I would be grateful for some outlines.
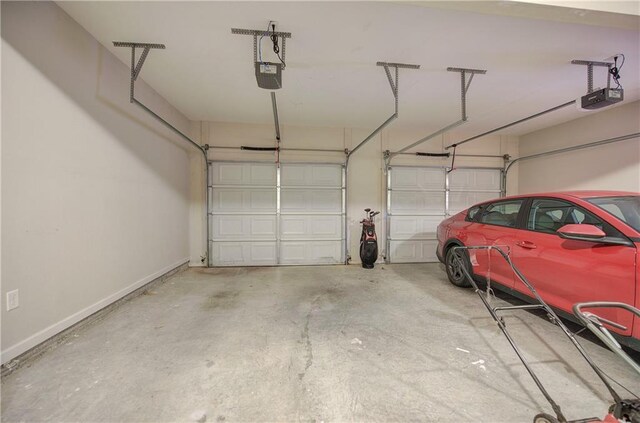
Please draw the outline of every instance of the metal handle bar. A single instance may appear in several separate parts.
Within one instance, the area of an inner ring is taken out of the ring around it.
[[[574,313],[579,319],[582,313],[582,308],[622,308],[640,317],[640,309],[634,307],[628,304],[620,302],[615,302],[600,301],[596,302],[590,302],[576,303],[573,307]]]
[[[465,250],[490,250],[496,250],[507,262],[513,271],[522,282],[530,291],[538,302],[542,309],[544,309],[553,323],[560,327],[565,334],[603,382],[616,403],[620,402],[621,398],[606,378],[606,377],[577,340],[574,336],[560,319],[552,308],[542,299],[534,287],[513,263],[507,253],[499,246],[454,246],[452,251]],[[477,293],[505,336],[534,381],[551,406],[557,417],[560,422],[565,422],[567,421],[562,412],[560,407],[553,399],[547,391],[523,355],[508,331],[504,322],[497,314],[495,309],[489,304],[485,298],[458,254],[453,254],[454,258],[468,280],[472,285]]]
[[[599,324],[604,323],[608,325],[623,331],[627,330],[627,327],[625,326],[604,318],[593,313],[589,312],[583,312],[583,316],[584,316],[595,323]]]
[[[602,325],[602,323],[615,327],[627,329],[620,325],[598,316],[593,313],[582,311],[582,308],[620,308],[628,311],[640,317],[640,310],[627,304],[619,302],[586,302],[584,303],[578,303],[573,306],[573,310],[576,317],[610,349],[626,362],[640,375],[640,367],[622,348],[607,328]]]

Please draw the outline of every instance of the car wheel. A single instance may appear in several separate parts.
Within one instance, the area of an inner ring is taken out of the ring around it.
[[[471,274],[471,268],[468,256],[465,250],[454,250],[455,245],[450,248],[447,251],[445,259],[445,265],[448,278],[451,283],[459,287],[470,287],[471,285],[466,276],[462,266]],[[458,260],[455,260],[457,256]]]

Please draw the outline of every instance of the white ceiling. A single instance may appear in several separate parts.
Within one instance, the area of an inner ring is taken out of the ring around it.
[[[569,64],[572,59],[603,60],[617,53],[625,53],[626,61],[621,73],[626,103],[640,99],[640,18],[623,14],[624,24],[616,24],[615,14],[536,5],[536,10],[557,11],[553,20],[522,16],[523,4],[519,5],[519,16],[490,13],[491,9],[509,9],[508,2],[486,2],[488,13],[477,13],[478,3],[474,3],[474,11],[454,9],[431,3],[347,2],[102,2],[82,1],[57,3],[105,46],[128,65],[131,51],[112,47],[112,40],[165,43],[168,49],[152,51],[144,66],[141,77],[190,119],[226,122],[272,123],[270,92],[257,88],[252,63],[252,37],[231,34],[231,27],[262,29],[271,20],[279,21],[278,29],[293,33],[286,46],[287,69],[283,72],[283,88],[277,92],[281,123],[292,125],[375,128],[393,112],[393,98],[383,68],[374,65],[378,61],[420,64],[420,70],[401,69],[400,74],[400,115],[393,127],[436,129],[460,119],[460,74],[445,71],[448,66],[488,69],[487,74],[475,76],[469,91],[467,108],[470,121],[465,128],[466,132],[481,132],[579,97],[586,92],[586,67]],[[570,107],[512,128],[504,133],[521,134],[582,116],[586,113]],[[606,85],[606,71],[596,67],[594,87]],[[262,51],[273,61],[269,40],[265,38]]]

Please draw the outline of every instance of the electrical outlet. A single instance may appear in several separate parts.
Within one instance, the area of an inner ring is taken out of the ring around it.
[[[19,290],[15,290],[7,292],[7,311],[14,309],[18,307],[19,307]]]

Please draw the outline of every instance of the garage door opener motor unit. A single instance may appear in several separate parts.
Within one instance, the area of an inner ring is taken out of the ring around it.
[[[275,90],[282,88],[282,72],[285,68],[286,39],[291,37],[291,33],[276,31],[276,21],[270,21],[266,30],[256,30],[232,28],[232,34],[249,35],[253,37],[253,58],[256,80],[259,87],[264,89]],[[272,50],[279,60],[279,62],[270,62],[263,60],[262,53],[262,41],[264,37],[268,37],[272,43]]]
[[[360,222],[362,225],[362,230],[360,242],[360,256],[363,268],[372,269],[378,256],[378,252],[377,237],[375,229],[375,216],[379,214],[379,211],[375,212],[368,208],[365,209],[365,218]]]
[[[622,61],[619,69],[617,65],[618,55],[614,56],[614,63],[606,62],[600,62],[580,60],[573,60],[571,64],[583,65],[587,65],[587,75],[588,83],[587,94],[581,97],[581,109],[592,110],[612,105],[619,102],[623,101],[624,97],[624,91],[619,81],[620,77],[620,70],[624,63],[624,55],[620,54]],[[594,90],[593,85],[593,67],[607,67],[607,87],[603,89],[599,88]],[[611,81],[612,77],[617,86],[611,89]]]

